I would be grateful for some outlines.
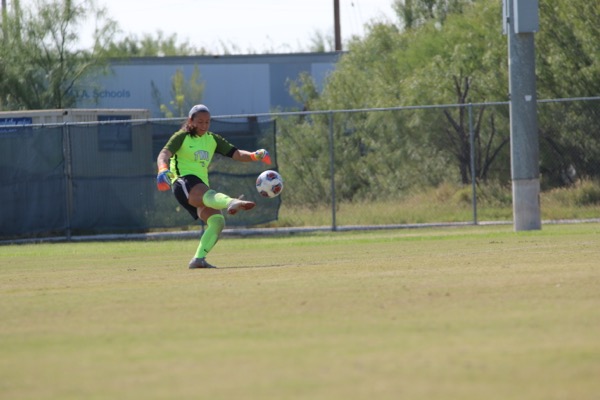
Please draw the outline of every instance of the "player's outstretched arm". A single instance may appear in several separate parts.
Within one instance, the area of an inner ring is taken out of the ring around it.
[[[234,160],[244,162],[261,161],[270,166],[271,162],[270,156],[267,150],[261,149],[251,152],[244,150],[238,150],[234,153],[233,158]]]

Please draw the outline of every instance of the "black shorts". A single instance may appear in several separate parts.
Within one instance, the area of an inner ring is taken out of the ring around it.
[[[173,184],[172,189],[175,196],[180,205],[184,207],[192,216],[196,220],[199,218],[197,212],[197,208],[193,206],[188,203],[189,193],[194,186],[198,184],[205,184],[199,177],[192,175],[187,175],[178,178]]]

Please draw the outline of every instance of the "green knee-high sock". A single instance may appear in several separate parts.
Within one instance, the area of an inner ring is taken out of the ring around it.
[[[198,247],[195,256],[197,258],[203,258],[207,255],[217,242],[219,238],[220,234],[224,228],[225,224],[225,220],[223,215],[218,214],[210,216],[207,220],[207,227],[202,236]]]
[[[216,192],[215,190],[210,189],[204,194],[203,199],[204,204],[209,207],[218,210],[225,209],[233,199],[225,194]]]

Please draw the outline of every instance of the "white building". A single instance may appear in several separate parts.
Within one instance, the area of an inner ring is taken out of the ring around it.
[[[152,118],[164,117],[159,108],[159,102],[153,92],[154,88],[158,90],[164,103],[170,101],[172,78],[179,69],[189,81],[197,65],[200,72],[200,81],[205,84],[203,98],[193,101],[207,104],[214,115],[229,115],[269,113],[276,107],[286,110],[303,107],[291,98],[288,88],[290,80],[296,80],[302,72],[308,72],[315,80],[320,87],[329,73],[333,71],[341,53],[332,52],[328,53],[307,53],[250,55],[209,56],[147,57],[110,61],[112,74],[95,78],[86,88],[77,92],[77,108],[124,109],[148,109]]]

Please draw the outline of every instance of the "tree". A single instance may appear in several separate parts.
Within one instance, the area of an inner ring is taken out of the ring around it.
[[[493,171],[497,171],[495,177],[506,181],[509,177],[507,168],[491,168],[494,163],[508,165],[508,152],[509,134],[507,109],[500,107],[479,107],[473,110],[473,129],[476,160],[475,167],[475,176],[472,176],[470,163],[471,153],[468,104],[504,100],[507,80],[506,39],[501,35],[499,18],[500,6],[489,2],[482,2],[473,5],[463,13],[456,13],[447,17],[445,24],[441,27],[431,24],[421,27],[415,45],[421,49],[425,43],[430,48],[431,58],[408,79],[404,80],[403,90],[405,101],[422,103],[424,99],[430,104],[457,104],[461,107],[443,109],[443,113],[427,112],[428,117],[423,119],[427,131],[431,132],[431,143],[441,151],[448,151],[456,161],[462,184],[468,184],[474,179],[487,180]]]
[[[327,35],[320,31],[316,31],[311,36],[309,45],[307,51],[310,52],[322,52],[333,51],[335,46],[335,40],[332,34]]]
[[[70,107],[74,105],[78,88],[83,78],[94,72],[99,73],[106,64],[106,54],[104,49],[116,31],[116,23],[106,17],[106,9],[96,7],[94,0],[51,2],[39,0],[35,7],[22,10],[18,1],[14,2],[12,10],[7,11],[3,19],[2,36],[0,43],[0,108],[8,110],[58,108]],[[89,15],[96,21],[93,50],[82,50],[78,48],[80,26],[87,20]]]
[[[294,204],[305,206],[309,206],[324,202],[332,202],[329,193],[329,159],[326,155],[327,141],[328,117],[321,115],[306,116],[300,115],[287,118],[278,118],[277,123],[277,151],[279,159],[285,159],[285,164],[281,172],[286,178],[286,184],[290,187],[301,187],[305,190],[289,192],[288,201]],[[308,111],[319,105],[319,92],[313,78],[307,73],[301,73],[296,81],[289,82],[290,95],[299,103],[303,105],[303,110]]]
[[[344,109],[403,106],[457,104],[452,107],[365,114],[359,113],[346,114],[346,120],[335,119],[334,133],[336,162],[347,168],[336,179],[340,196],[347,199],[356,199],[368,192],[375,175],[388,182],[401,182],[406,186],[433,184],[448,180],[465,184],[474,181],[494,181],[504,184],[510,179],[509,114],[507,105],[472,107],[475,162],[474,177],[470,167],[471,146],[469,116],[470,103],[507,101],[508,82],[507,37],[502,35],[501,6],[497,0],[399,0],[395,3],[400,21],[398,26],[387,23],[371,23],[364,39],[350,41],[349,52],[341,57],[336,69],[329,77],[320,95],[309,97],[311,110]],[[540,4],[540,31],[536,35],[536,53],[538,98],[597,96],[600,91],[600,30],[597,20],[600,13],[600,3],[583,0],[542,0]],[[600,157],[600,116],[596,102],[540,104],[538,108],[541,170],[544,184],[550,187],[572,182],[574,177],[597,178],[600,174],[597,161]],[[314,123],[310,126],[322,137],[327,135],[327,126]]]
[[[411,29],[416,28],[432,20],[436,21],[443,24],[446,18],[450,14],[462,13],[467,6],[476,0],[394,0],[393,4],[393,8],[399,17],[402,24],[405,29]]]
[[[366,39],[352,41],[318,98],[310,97],[311,109],[346,109],[443,104],[458,104],[463,107],[440,109],[405,110],[381,113],[350,113],[337,117],[334,133],[336,162],[340,170],[338,194],[344,199],[358,199],[367,196],[376,185],[378,195],[397,196],[398,190],[413,186],[435,185],[447,180],[471,183],[470,157],[471,151],[467,103],[491,101],[505,98],[507,70],[505,38],[501,34],[499,16],[501,10],[498,4],[482,1],[459,10],[444,16],[443,21],[430,18],[414,29],[404,30],[387,22],[370,24]],[[508,179],[508,168],[491,168],[495,164],[508,164],[508,113],[502,109],[481,108],[474,110],[474,131],[476,151],[476,178],[486,180],[496,170],[496,178]],[[374,182],[374,176],[383,183]]]
[[[202,100],[204,89],[204,83],[201,79],[200,71],[197,65],[194,70],[189,80],[186,80],[183,71],[178,69],[175,74],[171,79],[171,100],[166,104],[163,99],[161,94],[153,81],[151,84],[153,97],[159,106],[162,113],[167,118],[186,117],[188,111],[194,104],[198,104]]]
[[[540,32],[536,36],[536,61],[539,98],[560,98],[598,96],[600,92],[600,28],[598,21],[600,14],[600,3],[596,1],[573,0],[540,1]],[[598,101],[566,103],[545,103],[538,106],[542,184],[547,187],[552,187],[573,184],[578,178],[592,179],[600,177],[598,162],[600,155],[600,117]]]
[[[178,43],[176,33],[166,37],[162,31],[158,31],[154,35],[150,34],[143,34],[140,39],[135,35],[130,35],[121,40],[110,43],[106,54],[111,57],[152,57],[173,56],[202,55],[209,54],[207,50],[203,48],[198,49],[186,41]]]

